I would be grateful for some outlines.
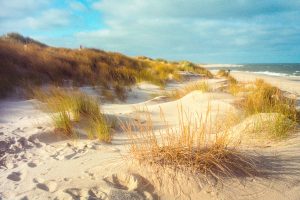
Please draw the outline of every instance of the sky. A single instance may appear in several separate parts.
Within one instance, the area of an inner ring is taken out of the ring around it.
[[[0,0],[0,35],[10,32],[17,32],[23,35],[31,37],[52,46],[62,47],[77,48],[81,45],[111,51],[119,52],[132,56],[142,55],[157,58],[162,58],[172,60],[188,60],[199,63],[287,63],[300,62],[300,0],[143,0],[33,0]]]

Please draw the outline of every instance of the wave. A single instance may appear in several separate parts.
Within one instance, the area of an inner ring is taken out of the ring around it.
[[[205,64],[204,67],[208,67],[209,69],[209,67],[214,68],[226,68],[224,67],[228,68],[230,68],[233,67],[231,68],[238,67],[242,67],[245,65],[237,64]]]
[[[236,72],[244,72],[258,74],[271,76],[284,77],[299,77],[299,75],[296,75],[297,71],[294,73],[293,74],[293,75],[285,73],[274,72],[268,71],[241,71],[233,70]]]

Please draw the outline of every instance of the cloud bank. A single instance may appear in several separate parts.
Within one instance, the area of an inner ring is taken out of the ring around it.
[[[88,0],[79,2],[67,0],[64,6],[53,7],[47,0],[36,4],[32,7],[26,7],[25,4],[31,4],[33,0],[23,0],[22,6],[0,5],[1,10],[6,6],[6,10],[13,9],[18,11],[14,15],[10,12],[0,14],[0,32],[10,29],[9,23],[13,22],[26,30],[32,31],[42,39],[55,45],[64,45],[75,47],[81,44],[112,51],[119,51],[131,55],[144,55],[154,57],[161,57],[174,60],[191,60],[196,62],[231,63],[264,62],[300,62],[299,54],[300,50],[300,1],[296,0],[202,0],[163,0],[149,0],[145,1],[135,0],[104,0],[98,1]],[[49,29],[54,32],[60,29],[68,33],[66,37],[51,37],[46,34],[39,36],[38,32]],[[26,13],[30,12],[34,13],[39,9],[38,18],[30,17]]]

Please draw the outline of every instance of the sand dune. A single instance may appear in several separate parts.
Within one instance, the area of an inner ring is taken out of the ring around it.
[[[200,185],[187,177],[178,174],[177,178],[178,182],[174,182],[168,175],[167,171],[160,174],[160,180],[145,168],[134,167],[125,157],[128,150],[128,136],[120,129],[115,133],[111,144],[106,144],[93,140],[74,140],[51,134],[53,129],[49,116],[37,109],[35,100],[26,101],[20,100],[14,101],[1,101],[0,106],[1,110],[0,119],[0,152],[1,156],[0,165],[0,196],[4,199],[152,199],[208,199],[300,199],[300,137],[299,132],[289,139],[279,142],[270,142],[264,145],[250,144],[243,150],[254,149],[260,164],[259,169],[264,170],[264,176],[240,178],[226,178],[222,182],[216,180],[209,184]],[[153,120],[155,130],[163,130],[160,112],[163,111],[166,120],[171,126],[178,127],[179,108],[193,116],[205,116],[207,109],[211,108],[210,116],[213,123],[222,123],[215,117],[231,112],[238,112],[233,104],[237,97],[217,91],[206,93],[195,91],[190,93],[178,100],[170,101],[161,96],[153,98],[152,94],[160,92],[160,88],[144,82],[132,90],[126,103],[106,103],[102,105],[104,113],[123,120],[133,120],[146,109]],[[212,87],[217,88],[225,80],[213,79],[208,82]],[[293,91],[289,88],[289,92],[297,92],[300,88],[298,81],[294,83]],[[166,90],[182,86],[183,84],[168,85]],[[234,129],[241,131],[241,127],[245,127],[245,121]],[[238,74],[233,74],[242,79]]]

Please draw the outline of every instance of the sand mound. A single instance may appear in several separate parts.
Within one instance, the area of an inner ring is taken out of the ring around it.
[[[254,136],[260,136],[261,138],[267,135],[267,130],[263,130],[262,127],[267,127],[272,125],[278,118],[282,118],[284,119],[286,123],[292,123],[292,121],[286,117],[281,114],[277,113],[260,113],[248,117],[245,119],[240,123],[233,127],[228,131],[229,135],[232,139],[232,141],[239,141],[239,140],[243,142],[250,142],[249,139],[254,139]],[[254,135],[257,131],[261,131],[259,135]]]

